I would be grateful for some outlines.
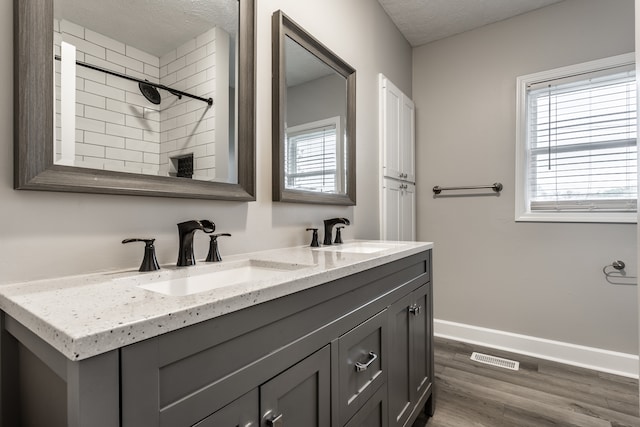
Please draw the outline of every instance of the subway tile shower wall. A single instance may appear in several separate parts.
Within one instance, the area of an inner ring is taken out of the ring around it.
[[[194,154],[194,174],[204,178],[215,177],[215,105],[210,107],[204,102],[186,97],[180,98],[160,89],[162,100],[159,106],[151,103],[141,94],[137,82],[78,66],[76,70],[76,107],[75,156],[74,165],[86,167],[138,173],[168,175],[175,174],[177,166],[175,159]],[[216,38],[228,42],[228,34],[214,28],[159,57],[118,41],[66,20],[54,20],[55,55],[60,55],[62,40],[76,47],[76,60],[85,62],[134,77],[147,80],[204,97],[215,97],[217,72],[228,72],[228,67],[216,67]],[[60,94],[61,88],[60,61],[54,61],[56,86],[56,159],[61,158],[61,111]]]

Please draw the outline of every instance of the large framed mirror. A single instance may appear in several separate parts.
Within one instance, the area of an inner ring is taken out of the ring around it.
[[[206,2],[175,0],[151,3],[145,0],[14,0],[14,96],[15,108],[14,131],[14,188],[19,189],[248,201],[255,199],[255,0],[210,0]]]
[[[277,10],[272,17],[273,69],[273,94],[272,129],[273,135],[272,184],[274,201],[341,205],[356,205],[355,99],[356,74],[355,70],[283,13]]]

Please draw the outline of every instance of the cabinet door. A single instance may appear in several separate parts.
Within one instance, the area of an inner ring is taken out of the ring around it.
[[[258,388],[241,397],[195,425],[192,427],[258,427],[259,423],[259,411],[258,407],[259,401]]]
[[[400,172],[404,174],[403,179],[410,182],[415,182],[415,107],[413,101],[403,94],[402,97],[401,112],[400,153]]]
[[[381,238],[384,240],[392,240],[411,241],[415,240],[415,185],[405,182],[388,179],[384,179],[383,184],[381,230]]]
[[[417,405],[422,405],[426,400],[425,393],[430,390],[433,372],[431,302],[430,285],[426,284],[393,304],[389,309],[390,319],[390,343],[388,377],[390,426],[403,426],[412,415],[416,413]]]
[[[382,148],[382,160],[383,176],[415,182],[415,107],[413,101],[385,77],[380,76],[380,133]]]
[[[397,181],[389,179],[383,179],[383,196],[381,225],[382,223],[381,238],[384,240],[401,240],[401,191],[400,187],[401,183]]]
[[[420,288],[413,293],[413,304],[409,309],[411,316],[412,341],[411,356],[411,360],[412,402],[418,402],[427,390],[432,381],[432,366],[433,360],[431,348],[432,342],[431,337],[432,323],[430,286],[428,285]]]
[[[403,95],[401,91],[386,78],[381,77],[380,86],[381,84],[381,133],[383,149],[383,175],[389,177],[399,179],[403,178],[401,171],[401,157],[400,150],[401,146],[402,108],[402,101]]]
[[[262,415],[261,426],[290,427],[302,426],[307,427],[330,427],[330,346],[329,344],[272,379],[260,387],[260,411]]]
[[[416,237],[415,222],[415,213],[416,209],[415,204],[415,185],[407,183],[402,183],[403,187],[400,200],[400,223],[401,231],[399,240],[408,241],[414,241]]]
[[[411,315],[408,308],[412,305],[412,293],[395,302],[388,310],[389,314],[389,332],[388,387],[388,405],[390,421],[389,426],[403,426],[411,413],[411,399],[412,395],[410,370],[411,360],[410,346],[411,340]]]

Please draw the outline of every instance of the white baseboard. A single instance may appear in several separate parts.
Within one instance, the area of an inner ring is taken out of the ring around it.
[[[639,371],[639,359],[638,355],[617,352],[596,348],[555,341],[529,336],[442,320],[434,319],[434,332],[435,336],[479,345],[548,360],[637,379]]]

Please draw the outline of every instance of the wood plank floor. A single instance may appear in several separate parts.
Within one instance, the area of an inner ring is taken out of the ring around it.
[[[559,426],[594,427],[640,427],[638,391],[638,380],[603,373],[454,341],[435,338],[436,389],[436,411],[434,417],[428,420],[421,416],[412,427],[536,427]],[[513,371],[482,364],[469,360],[473,351],[520,361],[520,371]]]

